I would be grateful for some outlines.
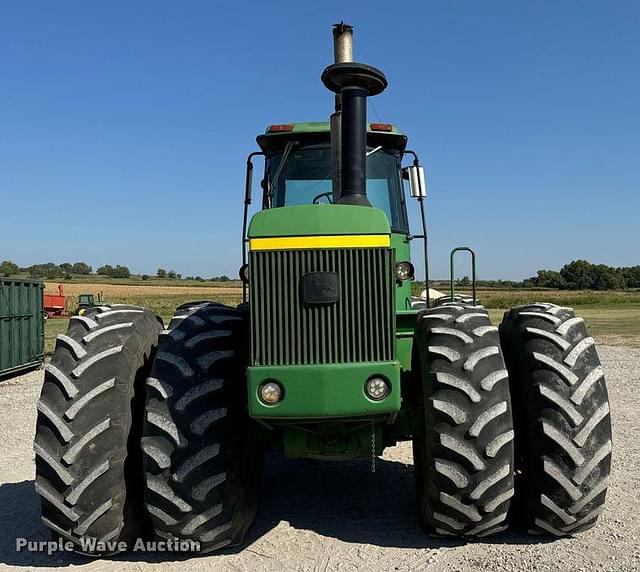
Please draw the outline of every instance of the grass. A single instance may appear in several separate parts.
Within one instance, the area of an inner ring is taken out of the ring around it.
[[[613,306],[617,305],[640,304],[640,291],[636,290],[616,291],[576,291],[564,290],[530,289],[498,290],[482,289],[477,292],[478,299],[488,308],[508,308],[518,305],[538,301],[544,301],[566,306],[579,307],[590,305],[596,305]]]
[[[622,345],[640,348],[640,302],[622,305],[585,306],[576,308],[577,313],[585,318],[589,330],[599,342],[614,345]]]
[[[632,303],[630,304],[608,304],[586,305],[573,305],[576,314],[584,318],[589,332],[599,344],[617,345],[640,348],[640,303]],[[497,325],[502,319],[505,309],[489,308],[490,317],[493,323]]]
[[[93,283],[65,283],[66,308],[69,313],[73,313],[76,308],[78,295],[85,293],[102,294],[107,303],[125,303],[141,306],[149,309],[161,317],[167,325],[176,307],[188,301],[201,300],[208,300],[220,302],[234,306],[241,302],[242,291],[240,282],[215,284],[209,283],[205,286],[196,287],[173,283],[172,285],[151,285],[144,283],[135,284]],[[69,320],[62,318],[50,318],[45,325],[45,353],[50,356],[55,346],[55,339],[57,335],[66,331]],[[46,286],[46,292],[57,293],[57,282],[48,282]]]
[[[165,286],[179,286],[205,288],[211,287],[228,288],[236,288],[242,285],[240,280],[231,280],[222,282],[189,280],[184,279],[174,280],[152,276],[144,281],[140,275],[133,275],[128,278],[114,278],[106,276],[91,274],[93,275],[74,275],[71,280],[58,279],[58,282],[50,281],[50,283],[56,285],[60,283],[65,285],[80,284],[130,285],[167,287]]]
[[[45,321],[45,337],[44,341],[45,347],[45,355],[51,355],[55,347],[56,335],[65,333],[70,319],[62,318],[52,318]]]
[[[599,291],[591,290],[568,290],[516,288],[487,288],[479,287],[477,291],[477,298],[488,308],[509,308],[516,305],[528,303],[534,301],[545,301],[568,306],[579,306],[589,304],[617,304],[640,303],[640,289]],[[442,283],[430,286],[445,295],[449,296],[449,285]],[[412,286],[413,295],[418,296],[424,288],[424,284],[415,282]],[[456,293],[471,296],[471,290],[468,286],[464,288],[456,288]]]
[[[613,291],[607,292],[536,290],[521,289],[507,290],[495,290],[483,289],[478,291],[478,297],[489,310],[493,324],[499,324],[506,308],[520,304],[537,301],[546,301],[574,307],[577,314],[585,318],[590,333],[600,343],[629,346],[640,348],[640,291]],[[166,286],[142,284],[127,284],[65,283],[68,310],[73,312],[79,293],[102,293],[108,302],[133,304],[149,308],[168,322],[177,306],[187,301],[200,300],[210,300],[235,305],[241,301],[241,288],[238,283],[224,283],[226,286],[212,285],[194,287],[181,285]],[[48,355],[53,351],[56,335],[66,330],[69,319],[48,319],[45,328],[45,350]],[[55,291],[57,283],[48,283],[46,291]]]
[[[68,285],[83,284],[143,285],[144,286],[169,286],[206,287],[236,288],[242,285],[239,279],[233,279],[226,281],[196,280],[160,278],[156,276],[150,276],[146,279],[142,279],[142,275],[133,274],[128,278],[116,278],[94,274],[81,275],[77,274],[73,274],[70,280],[66,280],[62,277],[50,280],[42,278],[34,278],[30,276],[28,272],[18,272],[10,276],[16,278],[47,281],[47,287],[56,288],[58,284]]]
[[[76,308],[79,294],[90,293],[96,296],[101,295],[106,302],[117,303],[127,303],[147,307],[165,319],[171,317],[176,306],[191,300],[211,300],[231,304],[240,302],[242,290],[240,282],[234,282],[232,287],[227,285],[232,283],[222,283],[226,286],[212,285],[195,287],[175,284],[167,286],[141,284],[89,283],[64,283],[64,289],[66,300],[66,309],[68,313],[73,313]],[[45,292],[57,293],[57,283],[49,281],[46,285]]]
[[[500,290],[480,289],[477,294],[479,299],[489,310],[493,324],[499,324],[506,309],[515,306],[536,301],[551,302],[560,305],[573,307],[577,315],[585,319],[589,333],[595,338],[598,343],[640,348],[640,290],[614,291],[571,291],[567,290],[529,289]]]

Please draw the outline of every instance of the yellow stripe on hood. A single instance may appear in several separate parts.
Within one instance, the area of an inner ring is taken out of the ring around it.
[[[250,250],[254,251],[267,250],[317,249],[334,248],[355,248],[378,247],[390,247],[390,235],[382,234],[375,235],[339,235],[317,236],[300,236],[257,238],[250,239]]]

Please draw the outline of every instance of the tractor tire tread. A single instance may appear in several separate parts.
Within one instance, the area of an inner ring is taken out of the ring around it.
[[[422,521],[428,532],[474,538],[498,532],[506,522],[510,498],[513,494],[513,430],[506,370],[499,343],[497,329],[491,325],[486,309],[460,304],[446,304],[419,313],[416,331],[417,355],[424,382],[424,436],[414,439],[414,454],[417,476],[416,483]]]
[[[524,530],[558,536],[568,536],[586,530],[594,525],[603,507],[610,475],[612,441],[609,403],[603,370],[592,338],[588,336],[584,320],[576,316],[572,309],[551,304],[538,303],[515,307],[505,314],[499,330],[509,374],[514,403],[516,432],[516,450],[522,476],[516,480],[515,521]]]
[[[158,355],[147,383],[146,417],[142,445],[146,483],[145,501],[157,534],[163,537],[197,542],[202,553],[240,542],[255,515],[262,455],[253,444],[242,440],[249,438],[244,424],[247,397],[243,397],[246,323],[240,311],[211,302],[180,308],[176,313],[179,317],[160,337]],[[238,467],[233,460],[242,454],[242,463]],[[237,451],[239,442],[244,450]]]
[[[138,500],[142,489],[141,460],[136,439],[140,439],[142,395],[147,370],[153,356],[161,328],[155,315],[141,308],[127,306],[127,311],[112,313],[115,307],[97,310],[90,316],[74,316],[70,321],[67,333],[59,335],[51,362],[45,365],[44,381],[37,408],[38,414],[34,444],[36,460],[36,491],[41,497],[43,522],[56,534],[73,541],[78,552],[91,553],[91,544],[104,539],[131,541],[145,528],[144,508]]]

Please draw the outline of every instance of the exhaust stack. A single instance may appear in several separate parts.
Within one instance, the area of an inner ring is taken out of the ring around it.
[[[335,117],[339,114],[340,131],[338,139],[332,129],[332,144],[335,150],[336,138],[340,143],[340,195],[336,203],[366,206],[371,206],[366,195],[366,130],[367,126],[366,105],[367,97],[377,95],[387,87],[387,80],[381,71],[371,66],[350,61],[353,53],[352,42],[352,26],[341,23],[333,27],[335,63],[329,66],[323,71],[321,79],[325,87],[336,94],[336,112],[332,117],[332,128],[335,122]]]
[[[332,178],[334,195],[337,200],[341,195],[341,110],[342,106],[340,94],[335,94],[335,108],[333,113],[330,118],[331,159],[332,167]],[[333,41],[334,63],[345,63],[353,61],[353,27],[342,22],[333,26]]]
[[[353,61],[353,27],[342,22],[338,24],[333,25],[334,56],[334,63],[344,63]]]

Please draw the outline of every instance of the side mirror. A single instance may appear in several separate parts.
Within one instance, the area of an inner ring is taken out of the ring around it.
[[[427,196],[424,169],[422,166],[409,166],[404,168],[403,169],[403,178],[409,182],[411,198],[423,198]]]

